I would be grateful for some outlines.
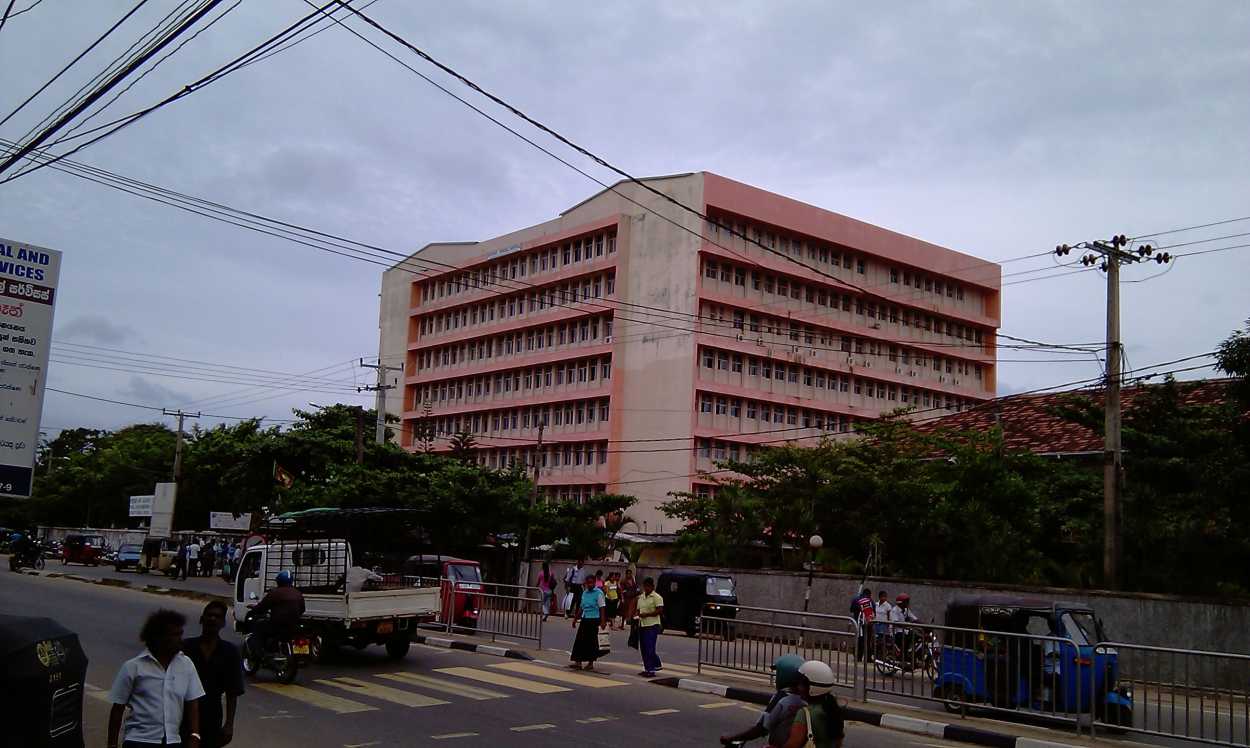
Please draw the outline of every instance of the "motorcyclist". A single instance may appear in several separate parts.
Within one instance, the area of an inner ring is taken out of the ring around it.
[[[768,731],[764,726],[765,717],[777,704],[784,697],[789,694],[789,689],[796,683],[800,667],[804,664],[804,660],[797,654],[787,654],[777,658],[771,668],[775,671],[775,680],[776,692],[765,708],[756,724],[736,734],[721,736],[720,741],[722,745],[730,746],[763,737],[768,736]]]
[[[915,664],[912,648],[916,639],[916,631],[909,626],[894,626],[894,639],[906,668],[911,669]],[[891,623],[919,623],[919,618],[910,608],[910,596],[906,593],[900,593],[896,599],[896,603],[891,610],[889,615]]]
[[[305,603],[303,595],[293,584],[293,578],[289,571],[282,570],[275,577],[276,586],[268,591],[265,596],[252,610],[250,616],[255,618],[254,631],[262,647],[262,651],[267,649],[276,641],[289,640],[297,632],[300,619],[305,611]]]
[[[10,539],[10,552],[17,560],[19,565],[33,565],[38,547],[29,532],[19,532],[13,534]]]

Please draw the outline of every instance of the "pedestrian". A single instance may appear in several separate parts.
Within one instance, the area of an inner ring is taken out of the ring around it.
[[[180,544],[174,560],[175,573],[173,577],[185,580],[187,573],[187,543]]]
[[[221,748],[233,741],[234,725],[238,697],[245,692],[240,652],[234,645],[221,639],[220,632],[225,626],[228,607],[218,599],[206,604],[200,620],[201,635],[183,641],[183,652],[192,660],[206,695],[198,701],[201,744],[204,748]],[[222,706],[223,695],[225,699],[224,716]]]
[[[608,620],[609,626],[612,626],[613,622],[618,614],[619,604],[619,574],[612,571],[604,582],[603,590],[606,600],[606,613]]]
[[[204,577],[208,577],[212,575],[215,563],[214,545],[210,542],[204,545],[201,551],[201,568],[200,575]]]
[[[889,637],[889,624],[891,612],[894,606],[888,601],[888,593],[884,590],[880,590],[878,594],[878,601],[874,609],[874,626],[876,641],[876,648],[879,655],[884,643]]]
[[[199,558],[201,548],[197,540],[193,538],[186,548],[187,556],[187,569],[184,574],[184,580],[187,576],[194,577],[198,576],[199,568]]]
[[[782,699],[791,694],[790,688],[797,682],[799,668],[805,663],[801,656],[794,654],[787,654],[778,658],[771,667],[775,673],[774,679],[776,690],[754,726],[736,734],[721,736],[720,741],[723,745],[739,744],[769,735],[764,722],[770,713]]]
[[[860,592],[851,602],[851,614],[855,617],[859,627],[859,635],[857,643],[857,656],[858,660],[864,660],[866,653],[873,647],[873,626],[875,610],[872,599],[871,590],[865,587]]]
[[[625,628],[626,623],[633,621],[637,614],[637,599],[641,592],[632,568],[626,568],[624,579],[620,582],[621,611],[621,631]]]
[[[537,580],[537,585],[540,591],[541,597],[542,621],[546,622],[550,614],[554,595],[555,581],[550,569],[549,562],[543,561],[542,568]]]
[[[605,579],[603,570],[597,570],[595,574],[595,580],[596,588],[602,590],[604,587]]]
[[[571,654],[570,668],[594,671],[593,664],[600,654],[599,631],[606,630],[608,621],[604,614],[606,603],[603,592],[595,586],[594,577],[587,576],[584,582],[584,589],[579,600],[579,606],[576,611],[573,625],[577,632]]]
[[[141,654],[124,662],[118,672],[108,696],[111,705],[107,736],[108,748],[117,748],[127,707],[123,748],[140,748],[153,745],[182,745],[180,729],[185,717],[188,728],[188,748],[200,748],[200,729],[198,701],[205,693],[193,662],[181,650],[186,617],[177,612],[163,609],[150,614],[139,635],[146,648]]]
[[[637,613],[639,620],[640,649],[644,668],[640,675],[647,678],[655,677],[657,671],[662,670],[662,664],[656,650],[658,638],[662,630],[662,620],[664,600],[655,590],[654,580],[650,577],[646,577],[642,585],[643,592],[637,599]]]
[[[566,616],[573,617],[580,606],[580,599],[587,573],[584,568],[585,558],[581,557],[577,561],[575,565],[567,570],[564,580],[566,591],[572,595],[572,599],[566,610]]]

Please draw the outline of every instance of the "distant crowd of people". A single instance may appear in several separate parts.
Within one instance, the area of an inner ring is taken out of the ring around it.
[[[866,652],[871,651],[879,655],[883,648],[893,645],[901,651],[907,651],[909,642],[915,637],[913,631],[906,625],[901,626],[895,625],[917,623],[921,620],[910,607],[910,596],[906,593],[899,593],[892,604],[886,590],[880,590],[875,603],[870,589],[865,587],[851,599],[849,612],[857,621],[861,633],[856,655],[862,660]]]
[[[233,579],[234,571],[243,550],[240,542],[231,542],[227,540],[201,540],[193,537],[190,541],[181,545],[174,560],[176,575],[180,580],[190,577],[209,577],[216,574],[228,580]]]

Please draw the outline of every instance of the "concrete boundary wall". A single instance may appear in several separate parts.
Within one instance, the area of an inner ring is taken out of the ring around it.
[[[1089,603],[1103,621],[1108,634],[1114,640],[1145,645],[1250,654],[1250,600],[1227,601],[1147,593],[1131,593],[914,579],[882,579],[869,577],[866,584],[875,594],[884,588],[892,601],[899,592],[911,595],[911,607],[924,622],[942,622],[947,603],[956,595],[985,593],[1016,594]],[[734,576],[741,605],[801,611],[808,576],[802,572],[716,569],[711,567],[682,566],[686,568],[717,571]],[[860,577],[817,573],[813,577],[811,611],[847,615],[851,596],[860,588]],[[624,571],[625,563],[588,562],[589,571]],[[657,577],[665,567],[642,565],[637,568],[639,580],[647,576]],[[562,579],[571,561],[551,561],[551,569],[558,579]],[[535,580],[542,564],[533,563],[530,578]]]

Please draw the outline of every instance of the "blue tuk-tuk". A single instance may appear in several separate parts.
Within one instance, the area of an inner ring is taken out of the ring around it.
[[[1132,693],[1126,688],[1117,686],[1117,653],[1111,648],[1097,649],[1098,644],[1107,639],[1090,605],[1005,595],[957,596],[947,607],[938,675],[934,687],[934,696],[941,699],[952,713],[977,704],[1060,715],[1089,714],[1092,699],[1097,718],[1104,723],[1127,726],[1132,724]]]

